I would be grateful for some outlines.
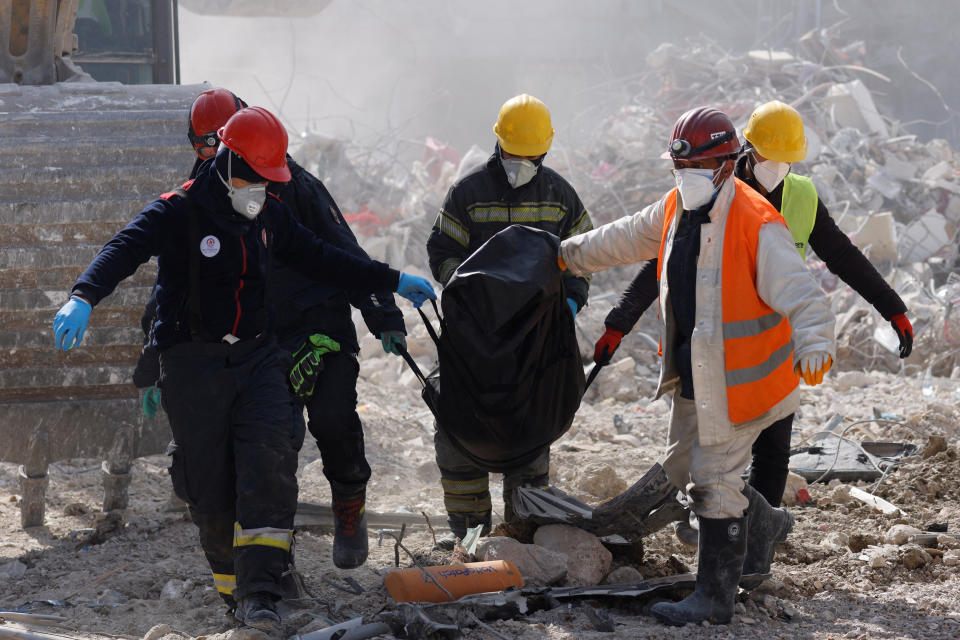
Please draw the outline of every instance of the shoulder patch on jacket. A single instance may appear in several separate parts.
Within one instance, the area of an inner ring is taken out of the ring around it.
[[[329,207],[329,211],[332,217],[337,224],[342,224],[341,217],[339,212],[335,206],[331,204]]]
[[[161,194],[160,199],[168,200],[175,195],[177,195],[181,197],[185,197],[187,192],[192,185],[194,181],[192,178],[179,187],[169,192]]]

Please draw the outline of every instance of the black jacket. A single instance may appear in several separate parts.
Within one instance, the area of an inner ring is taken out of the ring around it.
[[[822,201],[818,199],[815,222],[808,244],[831,271],[852,288],[878,311],[885,320],[906,312],[906,306],[898,294],[890,287],[872,264],[837,226]],[[657,270],[657,260],[646,263],[605,319],[605,326],[627,333],[632,329],[642,314],[656,299],[659,294],[656,278]],[[746,156],[742,156],[737,163],[735,175],[756,190],[757,183],[746,167]],[[783,182],[764,197],[779,211],[782,204]]]
[[[350,304],[360,310],[370,331],[379,338],[383,331],[405,331],[402,313],[395,304],[392,288],[372,293],[364,291],[346,291],[333,283],[321,282],[303,275],[295,266],[279,261],[275,264],[270,278],[271,296],[277,310],[277,332],[281,344],[310,333],[323,333],[340,342],[343,349],[357,352],[359,348],[356,331],[351,316]],[[360,258],[370,259],[360,246],[332,197],[321,181],[288,157],[287,162],[292,175],[290,181],[278,186],[277,194],[301,224],[322,240]]]
[[[593,229],[588,213],[572,186],[552,169],[542,165],[529,183],[514,190],[507,181],[498,148],[485,164],[473,170],[450,188],[427,243],[427,249],[431,270],[438,282],[445,284],[459,265],[496,233],[514,224],[520,224],[547,231],[563,239]],[[588,279],[566,275],[565,280],[567,296],[574,299],[581,308],[586,302],[589,283]]]
[[[296,266],[303,275],[348,288],[369,292],[396,288],[400,273],[383,263],[359,259],[325,243],[295,221],[288,208],[276,197],[268,197],[262,213],[250,222],[234,212],[211,161],[199,167],[196,179],[184,185],[189,202],[173,191],[154,201],[102,248],[71,290],[95,305],[152,256],[158,256],[157,297],[157,317],[152,342],[160,349],[192,339],[218,341],[230,333],[243,341],[270,329],[270,311],[266,294],[266,276],[273,256]]]

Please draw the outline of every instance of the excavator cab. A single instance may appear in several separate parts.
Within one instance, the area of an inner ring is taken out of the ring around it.
[[[97,81],[116,81],[126,84],[175,84],[179,82],[179,69],[177,53],[177,4],[175,0],[79,0],[74,32],[77,36],[77,49],[73,56],[74,61]]]

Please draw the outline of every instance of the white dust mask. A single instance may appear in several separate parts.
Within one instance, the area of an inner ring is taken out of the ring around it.
[[[500,157],[501,159],[507,179],[512,188],[516,188],[520,187],[530,182],[537,173],[538,169],[537,165],[533,162],[527,159],[521,158],[513,158],[509,159]]]
[[[790,169],[790,163],[772,161],[770,160],[754,163],[752,169],[754,176],[759,184],[768,192],[773,191],[784,179]]]
[[[227,188],[232,207],[240,215],[249,220],[253,220],[259,214],[263,207],[266,199],[266,184],[252,183],[244,187],[235,187],[232,183],[232,175],[231,158],[228,158],[228,177],[226,181],[217,171],[218,177]]]
[[[702,207],[711,201],[718,190],[713,184],[715,169],[683,168],[673,170],[678,191],[682,199],[683,209],[692,210]]]

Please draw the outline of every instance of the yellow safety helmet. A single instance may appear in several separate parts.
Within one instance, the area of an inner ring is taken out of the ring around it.
[[[780,101],[772,101],[761,105],[754,110],[744,131],[744,138],[765,158],[773,161],[791,163],[801,161],[806,157],[807,146],[802,118],[795,108]]]
[[[551,146],[554,133],[548,108],[541,100],[527,94],[522,94],[512,98],[503,104],[493,128],[502,150],[514,155],[535,157],[545,154]]]

